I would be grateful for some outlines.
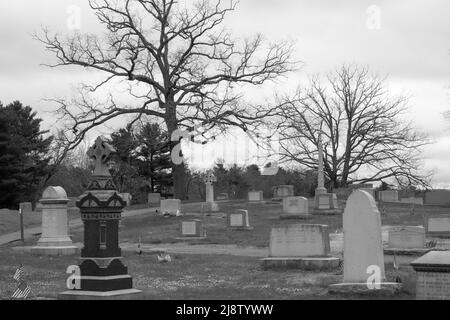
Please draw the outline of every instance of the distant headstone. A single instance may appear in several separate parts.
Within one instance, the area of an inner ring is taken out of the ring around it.
[[[411,265],[416,272],[416,300],[450,300],[450,251],[432,251],[411,262]]]
[[[248,194],[248,200],[251,202],[258,202],[263,201],[263,191],[249,191]]]
[[[379,192],[379,200],[385,202],[398,202],[398,191],[396,190],[384,190]]]
[[[395,227],[389,230],[388,235],[388,247],[384,249],[384,254],[409,255],[422,255],[431,250],[425,247],[426,242],[425,239],[425,228],[421,226],[402,226],[400,227]]]
[[[33,211],[32,207],[32,203],[30,202],[24,202],[19,204],[19,209],[23,210],[22,211],[22,213],[26,213],[31,212]]]
[[[217,178],[216,178],[211,170],[208,170],[204,178],[206,197],[206,202],[207,206],[205,206],[205,211],[215,212],[219,211],[219,207],[217,203],[214,200],[214,189],[213,185],[217,180]]]
[[[430,205],[449,205],[450,203],[450,190],[433,190],[425,193],[425,204]]]
[[[159,193],[149,193],[148,196],[147,202],[150,207],[158,207],[160,206],[161,198],[161,194]]]
[[[344,283],[333,285],[329,287],[329,292],[351,293],[381,289],[378,293],[382,293],[386,290],[391,292],[398,292],[400,285],[397,283],[391,283],[385,282],[385,276],[384,261],[381,226],[381,217],[374,199],[368,192],[361,190],[356,190],[350,195],[346,205],[343,216],[344,244]],[[367,285],[371,275],[374,275],[375,286]]]
[[[227,193],[219,193],[216,198],[218,201],[222,201],[229,200],[229,197]]]
[[[430,214],[425,217],[425,223],[426,235],[427,237],[446,238],[450,238],[450,214]]]
[[[161,205],[160,203],[161,209],[161,213],[163,214],[167,214],[175,216],[181,212],[181,200],[177,199],[168,199],[164,200],[161,200]]]
[[[289,197],[294,196],[294,187],[291,185],[278,185],[280,186],[273,187],[273,200],[279,201],[286,197]]]
[[[423,198],[419,197],[410,197],[408,198],[401,198],[400,201],[402,203],[414,204],[419,205],[423,205]]]
[[[182,221],[180,226],[181,232],[181,237],[184,238],[206,238],[206,231],[201,221],[197,219],[194,219],[190,220]]]
[[[125,202],[127,206],[130,206],[131,204],[132,197],[130,193],[123,193],[119,194]]]
[[[330,246],[328,226],[315,224],[293,224],[283,226],[273,227],[271,231],[270,240],[269,257],[262,260],[264,268],[272,268],[283,267],[317,270],[324,269],[330,269],[338,267],[339,263],[339,259],[330,256]]]
[[[306,218],[310,217],[309,210],[308,199],[304,197],[287,197],[285,198],[284,198],[282,203],[283,207],[283,212],[281,216],[279,217],[284,218]]]
[[[34,253],[46,255],[71,255],[76,253],[78,248],[74,246],[68,232],[68,220],[67,207],[68,199],[65,191],[62,187],[56,186],[57,187],[51,186],[44,190],[40,203],[42,204],[42,234],[36,246],[32,248],[32,252]]]
[[[227,223],[228,227],[234,229],[250,230],[254,229],[250,226],[249,220],[249,217],[248,210],[237,209],[227,213]]]

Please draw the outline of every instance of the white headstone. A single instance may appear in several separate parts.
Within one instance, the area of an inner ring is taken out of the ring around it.
[[[437,214],[435,215],[431,215],[427,216],[426,228],[426,232],[427,236],[433,237],[433,236],[437,237],[450,238],[450,214]]]
[[[228,213],[228,226],[234,228],[250,228],[248,210],[238,209]]]
[[[383,190],[385,191],[380,191],[379,195],[380,199],[380,201],[389,202],[398,202],[398,191],[396,190]]]
[[[308,199],[304,197],[287,197],[283,199],[283,213],[288,215],[291,214],[295,215],[296,214],[308,214],[309,207],[308,206]]]
[[[162,214],[167,213],[171,215],[175,215],[180,212],[181,212],[181,201],[178,199],[168,199],[164,200],[161,200],[161,212],[164,213]]]
[[[249,191],[248,194],[248,199],[250,202],[253,201],[263,201],[263,191]]]
[[[185,236],[193,236],[197,234],[196,222],[194,221],[183,221],[182,224],[182,235]]]
[[[421,205],[423,205],[423,198],[419,197],[410,197],[408,198],[404,198],[400,199],[400,202],[405,203]]]
[[[328,226],[315,224],[294,224],[282,226],[273,227],[271,231],[270,242],[269,257],[321,257],[329,255],[330,248]]]
[[[418,226],[404,226],[389,230],[388,237],[388,247],[391,248],[408,249],[421,248],[425,248],[425,231],[424,227]]]
[[[350,195],[346,205],[343,216],[344,242],[344,282],[349,283],[366,283],[369,276],[367,268],[372,267],[379,269],[380,281],[385,279],[384,261],[382,240],[381,233],[381,220],[379,212],[374,199],[370,194],[362,190],[356,190]]]

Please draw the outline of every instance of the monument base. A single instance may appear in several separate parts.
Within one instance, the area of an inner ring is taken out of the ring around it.
[[[311,219],[312,217],[312,215],[310,214],[281,214],[280,217],[280,219]]]
[[[118,290],[102,292],[98,291],[69,290],[58,294],[57,299],[60,300],[135,300],[140,298],[142,291],[135,289],[127,289],[123,290]]]
[[[80,249],[76,246],[72,245],[72,246],[36,246],[31,248],[31,253],[34,254],[38,255],[55,256],[59,256],[74,255],[78,253]]]
[[[227,229],[235,231],[249,231],[254,230],[254,227],[248,226],[249,227],[245,226],[239,226],[241,227],[233,226],[228,226]]]
[[[413,248],[409,249],[403,248],[384,248],[384,251],[383,249],[385,255],[392,255],[411,256],[421,256],[427,253],[432,250],[434,249],[430,248]]]
[[[313,209],[313,215],[342,215],[343,211],[343,209],[336,208],[334,209],[319,209],[315,208],[317,209]]]
[[[335,257],[269,257],[261,260],[264,269],[293,269],[312,270],[316,271],[323,270],[329,270],[338,268],[340,263],[340,259]]]
[[[383,282],[379,283],[374,283],[373,286],[379,286],[379,288],[369,288],[367,283],[343,283],[330,285],[328,288],[328,292],[331,294],[352,295],[383,295],[381,296],[395,295],[399,293],[402,287],[401,283],[391,282]]]

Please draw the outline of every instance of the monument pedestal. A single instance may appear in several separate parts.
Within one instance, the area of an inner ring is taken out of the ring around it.
[[[331,294],[350,295],[379,295],[384,296],[391,295],[395,295],[399,293],[402,287],[400,283],[390,282],[381,282],[379,283],[371,283],[375,288],[370,288],[367,283],[342,283],[330,285],[328,288],[328,292]]]
[[[315,200],[315,204],[313,214],[320,215],[331,215],[342,214],[343,210],[342,210],[338,207],[338,203],[336,194],[332,193],[321,193],[317,194],[317,189],[316,191]]]
[[[322,270],[330,270],[338,268],[340,263],[340,259],[335,257],[269,257],[261,260],[264,269],[284,269],[282,268],[291,269],[298,269],[319,271]]]
[[[42,208],[42,234],[36,246],[31,248],[32,254],[53,256],[72,255],[77,253],[78,249],[72,242],[72,241],[68,234],[68,223],[67,204],[69,200],[65,191],[62,187],[58,187],[51,186],[46,188],[40,201]]]

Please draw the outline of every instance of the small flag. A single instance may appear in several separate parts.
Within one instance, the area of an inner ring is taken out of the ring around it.
[[[12,298],[15,299],[20,299],[27,298],[31,292],[31,288],[29,287],[25,281],[21,281],[18,287],[14,293],[13,294]]]
[[[20,265],[20,266],[16,271],[13,277],[15,281],[21,282],[22,280],[23,269],[23,265]]]

